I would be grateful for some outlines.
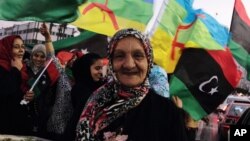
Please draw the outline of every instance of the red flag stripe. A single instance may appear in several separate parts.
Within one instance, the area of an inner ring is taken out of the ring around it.
[[[243,4],[241,0],[236,0],[235,3],[235,9],[242,20],[249,26],[250,26],[250,20],[247,14]]]
[[[226,50],[218,50],[220,51],[209,50],[207,51],[213,58],[221,67],[224,75],[233,88],[237,88],[236,87],[238,84],[241,77],[242,73],[239,69],[238,71],[235,61],[233,59],[231,52],[227,47]],[[224,59],[221,59],[222,55]]]

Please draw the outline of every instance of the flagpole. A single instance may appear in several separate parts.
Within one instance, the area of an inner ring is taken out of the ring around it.
[[[50,59],[43,70],[42,71],[39,75],[38,77],[33,84],[29,91],[33,91],[34,88],[40,79],[42,75],[43,75],[45,71],[51,63],[53,59],[51,57]],[[26,105],[30,102],[24,99],[22,100],[21,100],[20,104],[22,105]]]
[[[231,21],[229,29],[230,32],[231,30],[231,26],[233,21],[233,17],[235,10],[235,8],[236,0],[234,2],[233,8],[233,12],[231,16]]]
[[[151,38],[157,27],[159,23],[166,8],[169,1],[170,0],[161,0],[161,2],[157,1],[154,2],[153,15],[150,20],[144,32],[147,36],[148,35],[149,38]]]

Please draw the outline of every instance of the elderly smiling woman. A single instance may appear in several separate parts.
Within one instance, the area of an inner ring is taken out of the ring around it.
[[[148,76],[153,62],[153,55],[151,46],[148,38],[138,31],[134,29],[123,29],[125,30],[118,31],[111,40],[109,45],[108,52],[110,62],[109,66],[112,73],[113,79],[109,82],[94,92],[86,104],[79,121],[77,129],[77,140],[106,140],[113,141],[111,140],[144,141],[185,141],[186,139],[184,120],[181,109],[177,108],[173,102],[157,94],[152,90],[150,88],[148,80]]]

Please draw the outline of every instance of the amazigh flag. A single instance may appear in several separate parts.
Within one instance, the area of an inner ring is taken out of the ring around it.
[[[238,63],[242,66],[249,72],[250,72],[250,59],[249,55],[250,51],[250,19],[246,12],[246,11],[243,4],[241,0],[235,0],[234,10],[231,25],[230,30],[232,33],[232,38],[229,43],[229,45],[228,45],[232,52],[234,56]],[[248,73],[248,78],[250,81],[250,74]]]
[[[160,12],[156,13],[157,17],[152,17],[155,18],[153,22],[148,23],[152,25],[151,29],[146,29],[148,33],[151,37],[151,42],[154,52],[154,61],[159,65],[165,69],[168,73],[172,73],[176,65],[176,60],[172,61],[169,56],[171,55],[172,47],[172,43],[174,39],[178,25],[179,25],[184,22],[185,17],[190,14],[192,10],[191,6],[192,2],[188,0],[164,0],[160,7],[159,6],[159,11]],[[177,59],[180,56],[176,56]],[[154,14],[155,16],[155,12],[154,10]]]
[[[192,7],[192,1],[180,0],[169,0],[169,2],[157,28],[155,33],[153,35],[152,40],[152,45],[154,49],[155,62],[159,65],[163,67],[169,73],[173,72],[184,48],[202,48],[210,50],[224,50],[227,44],[229,36],[229,33],[227,29],[216,21],[213,17],[206,13],[201,10],[194,10]],[[165,55],[167,57],[161,57]]]
[[[169,72],[173,72],[174,65],[170,62],[168,57],[171,52],[172,42],[174,38],[176,30],[179,24],[181,24],[185,18],[188,14],[191,8],[192,0],[159,0],[155,1],[151,0],[131,0],[121,1],[117,2],[116,0],[90,0],[84,4],[79,7],[80,18],[70,24],[72,24],[80,28],[86,29],[91,31],[109,36],[111,36],[118,30],[124,28],[132,27],[142,31],[146,31],[147,34],[152,34],[156,33],[152,39],[152,45],[154,50],[155,62]],[[156,14],[156,22],[160,21],[159,24],[152,23],[153,27],[157,30],[155,32],[151,29],[147,30],[148,25],[149,23]],[[157,4],[160,7],[156,7]]]
[[[170,81],[170,92],[171,96],[177,96],[182,99],[183,103],[183,109],[187,112],[196,120],[198,120],[205,116],[214,111],[219,104],[223,102],[228,95],[235,89],[239,81],[241,76],[241,72],[239,72],[229,49],[223,50],[212,50],[196,49],[190,48],[184,50],[180,58],[173,75]]]
[[[1,0],[0,5],[0,20],[15,21],[43,21],[61,23],[68,23],[73,21],[78,18],[77,7],[85,1],[83,0]]]
[[[153,13],[153,0],[123,0],[117,1],[119,0],[88,0],[87,2],[82,5],[78,8],[80,15],[80,17],[75,21],[72,24],[80,28],[89,30],[90,31],[110,36],[113,36],[115,32],[119,30],[120,29],[131,27],[144,31],[145,28]]]

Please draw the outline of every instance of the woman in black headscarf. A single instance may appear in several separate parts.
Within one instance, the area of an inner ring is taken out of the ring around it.
[[[75,83],[72,88],[71,93],[72,103],[74,111],[72,119],[68,125],[66,135],[67,133],[65,140],[73,140],[75,137],[75,131],[77,123],[80,117],[80,115],[84,107],[86,102],[91,94],[103,84],[102,77],[102,58],[97,54],[93,53],[89,53],[85,55],[75,61],[72,67],[72,71],[74,79],[75,79]]]
[[[76,140],[83,141],[89,140],[93,141],[106,140],[113,141],[111,140],[146,141],[186,141],[185,125],[183,115],[183,111],[177,107],[172,101],[157,94],[150,87],[148,78],[153,62],[153,55],[150,43],[147,37],[140,32],[134,29],[124,29],[117,32],[111,40],[108,49],[109,65],[113,78],[112,80],[105,84],[91,95],[81,115],[77,128],[77,135]]]

